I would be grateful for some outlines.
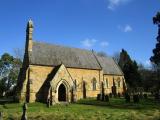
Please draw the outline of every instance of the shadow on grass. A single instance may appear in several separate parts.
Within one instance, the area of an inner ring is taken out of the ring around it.
[[[0,105],[8,104],[11,103],[15,103],[14,99],[11,97],[7,98],[0,98]]]
[[[153,101],[155,100],[147,99],[146,100],[142,99],[139,103],[132,103],[134,102],[126,103],[124,98],[112,98],[111,97],[110,102],[100,101],[95,100],[97,99],[82,99],[77,102],[77,104],[81,104],[90,105],[97,106],[106,107],[114,109],[131,109],[135,110],[135,109],[139,110],[143,109],[144,110],[151,109],[149,110],[154,109],[160,109],[160,103]]]

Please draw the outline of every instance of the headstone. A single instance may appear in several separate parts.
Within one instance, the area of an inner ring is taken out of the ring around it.
[[[109,102],[109,96],[107,95],[105,95],[105,101],[108,102]]]
[[[112,98],[112,93],[109,93],[109,97]]]
[[[139,95],[140,100],[141,99],[143,99],[143,94],[141,92]]]
[[[23,113],[21,119],[22,120],[27,120],[26,112],[27,108],[27,104],[25,103],[24,102],[23,109]]]
[[[157,93],[159,92],[155,93],[154,98],[155,96],[155,100],[159,100],[160,98],[159,94]]]
[[[105,99],[105,92],[104,87],[104,83],[102,81],[101,86],[102,91],[100,92],[102,92],[101,95],[101,101],[104,101]]]
[[[97,94],[97,100],[100,100],[101,94]]]
[[[48,98],[47,101],[47,107],[50,108],[50,98]]]
[[[139,103],[139,95],[133,95],[133,102],[135,103]]]
[[[130,96],[127,92],[125,95],[125,99],[127,103],[130,102]]]
[[[119,99],[121,96],[121,94],[119,92],[118,95]]]
[[[143,96],[146,100],[148,98],[147,94],[144,94]]]
[[[101,95],[101,101],[104,101],[105,99],[105,94],[103,92]]]
[[[3,114],[4,113],[0,112],[0,120],[3,120]]]

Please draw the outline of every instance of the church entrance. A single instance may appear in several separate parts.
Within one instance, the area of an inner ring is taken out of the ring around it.
[[[58,93],[58,101],[66,101],[66,86],[65,88],[64,84],[62,84],[59,86]]]

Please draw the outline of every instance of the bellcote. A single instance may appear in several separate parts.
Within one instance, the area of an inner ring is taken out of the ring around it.
[[[30,19],[27,24],[26,33],[26,48],[27,52],[32,51],[32,47],[33,33],[33,21]]]

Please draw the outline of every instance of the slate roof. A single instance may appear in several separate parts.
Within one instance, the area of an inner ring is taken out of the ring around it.
[[[123,73],[118,65],[113,59],[114,58],[108,57],[101,57],[97,55],[96,56],[103,70],[104,74],[110,74],[123,75]]]
[[[34,42],[33,43],[32,51],[30,59],[31,64],[49,65],[51,65],[55,66],[59,65],[63,63],[66,67],[81,68],[97,69],[101,69],[101,68],[91,51],[84,50],[80,49],[67,47],[56,45],[52,45],[44,43]]]
[[[104,70],[104,74],[115,74],[122,75],[122,72],[113,60],[112,58],[106,57],[101,57],[95,54],[91,51],[82,49],[68,47],[56,45],[52,45],[50,44],[37,42],[33,41],[32,51],[29,58],[30,60],[30,64],[41,65],[57,66],[61,64],[63,64],[67,67],[76,68],[97,69],[102,69]]]

